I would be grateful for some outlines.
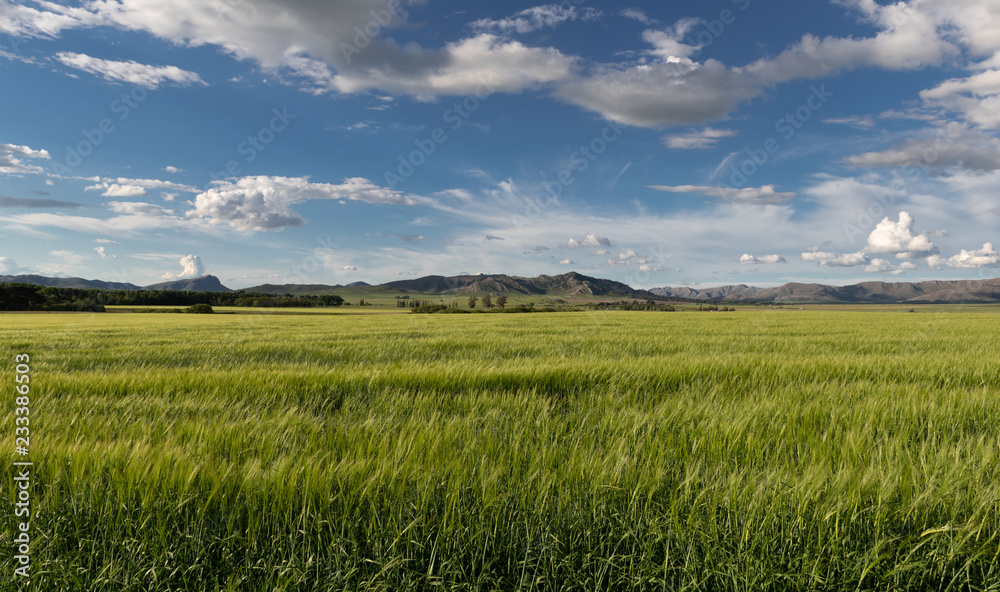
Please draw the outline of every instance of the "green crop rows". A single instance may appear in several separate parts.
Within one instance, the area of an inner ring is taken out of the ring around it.
[[[548,315],[256,316],[240,315],[3,315],[0,354],[11,386],[15,353],[31,355],[32,589],[73,591],[230,590],[1000,590],[1000,315],[863,312],[744,311],[733,313],[568,313]],[[3,468],[0,538],[15,537],[13,465]],[[13,386],[5,421],[13,461]]]

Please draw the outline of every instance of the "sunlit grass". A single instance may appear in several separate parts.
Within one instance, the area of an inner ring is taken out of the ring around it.
[[[35,464],[32,570],[50,590],[386,590],[447,588],[465,590],[1000,590],[1000,318],[992,315],[746,311],[735,313],[566,313],[555,315],[250,316],[242,315],[2,315],[0,360],[25,352],[32,355],[32,459]],[[1,538],[13,537],[12,468],[7,466]]]

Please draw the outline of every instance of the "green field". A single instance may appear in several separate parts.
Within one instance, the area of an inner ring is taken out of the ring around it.
[[[20,589],[81,591],[276,590],[1000,590],[1000,316],[989,314],[768,310],[743,309],[732,314],[595,312],[519,315],[320,315],[0,314],[0,356],[10,389],[4,423],[8,433],[0,539],[16,537],[14,457],[14,355],[31,355],[31,584]],[[12,590],[10,550],[2,590]]]

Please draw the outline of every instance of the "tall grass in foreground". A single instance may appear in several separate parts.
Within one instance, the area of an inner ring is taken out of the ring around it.
[[[1000,315],[766,312],[719,314],[570,313],[555,315],[503,315],[367,317],[266,317],[163,315],[5,315],[0,335],[0,360],[25,351],[33,356],[32,457],[35,465],[32,582],[40,590],[1000,590]],[[4,466],[0,538],[13,539],[12,466]]]

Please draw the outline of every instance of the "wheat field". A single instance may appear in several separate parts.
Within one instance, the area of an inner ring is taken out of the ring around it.
[[[95,591],[206,590],[706,590],[1000,590],[1000,314],[743,310],[730,313],[591,312],[525,315],[288,316],[113,314],[5,314],[0,332],[0,356],[12,378],[16,353],[31,356],[32,588],[40,590]],[[14,467],[6,462],[0,538],[11,541],[16,532]],[[13,393],[6,421],[13,461]]]

